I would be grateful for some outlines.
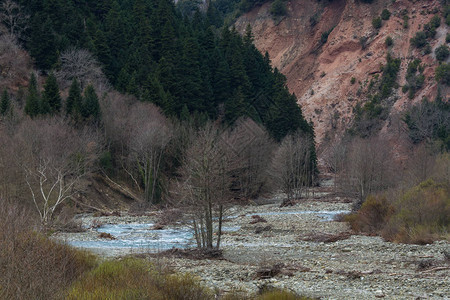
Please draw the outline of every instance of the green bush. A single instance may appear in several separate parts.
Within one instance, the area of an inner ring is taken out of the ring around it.
[[[429,179],[412,188],[401,195],[389,201],[385,196],[369,196],[363,204],[357,213],[351,214],[344,217],[344,221],[349,222],[353,230],[359,232],[364,232],[370,234],[380,234],[387,240],[396,242],[420,244],[431,243],[436,240],[441,239],[448,239],[450,230],[450,185],[446,178],[441,184]],[[441,163],[448,165],[449,159],[448,154]]]
[[[437,81],[446,85],[450,85],[450,63],[443,63],[437,67],[436,70],[435,77],[436,81]]]
[[[450,33],[447,33],[445,41],[447,42],[445,43],[450,43]]]
[[[420,31],[416,33],[414,37],[410,39],[411,44],[417,48],[421,48],[428,44],[427,40],[427,36],[425,32],[421,31]]]
[[[328,39],[329,34],[333,31],[334,27],[322,33],[321,36],[320,42],[322,45],[326,43]]]
[[[440,27],[441,21],[439,16],[437,15],[433,16],[433,17],[428,24],[430,24],[431,27],[436,28]]]
[[[449,5],[445,5],[443,9],[443,17],[445,21],[445,22],[449,27],[450,25],[450,5],[448,4]]]
[[[79,280],[75,282],[68,294],[67,299],[144,299],[161,300],[171,299],[195,300],[210,299],[214,298],[212,292],[200,285],[199,281],[190,275],[170,274],[158,271],[153,266],[142,260],[127,258],[129,259],[109,261],[104,262],[90,272],[86,274]]]
[[[270,12],[272,16],[276,17],[285,16],[287,13],[287,9],[285,4],[283,0],[276,0],[272,3],[271,7]]]
[[[406,80],[408,85],[409,92],[408,96],[411,100],[412,99],[417,91],[421,89],[423,85],[425,80],[425,76],[422,74],[423,70],[420,59],[416,59],[409,63],[407,70],[406,76]],[[418,72],[419,70],[419,74],[415,74]]]
[[[352,77],[350,81],[351,84],[353,85],[356,81],[355,77]]]
[[[436,58],[438,61],[442,61],[446,60],[450,53],[449,47],[444,44],[436,48],[435,52]]]
[[[384,9],[381,14],[381,15],[382,20],[388,20],[390,18],[391,14],[389,10],[388,9]]]
[[[388,38],[387,36],[385,40],[385,44],[388,48],[389,47],[393,45],[393,41],[392,37],[388,36]]]
[[[375,29],[377,29],[381,28],[382,24],[382,21],[380,17],[376,17],[378,18],[373,18],[372,20],[372,24]]]
[[[403,28],[406,29],[409,27],[409,16],[405,15],[403,17]]]
[[[405,243],[414,243],[419,244],[430,243],[435,240],[440,238],[449,232],[450,228],[450,188],[449,183],[437,183],[430,179],[412,188],[401,196],[395,203],[395,212],[389,220],[383,231],[383,236],[388,240]]]
[[[350,221],[350,224],[353,230],[361,232],[365,232],[371,234],[375,234],[382,230],[387,221],[393,212],[393,208],[385,196],[376,196],[370,195],[366,199],[357,213],[351,217],[343,218],[347,221]]]

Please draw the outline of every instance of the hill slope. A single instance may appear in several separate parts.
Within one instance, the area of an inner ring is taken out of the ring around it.
[[[268,52],[275,67],[287,76],[289,89],[296,94],[304,112],[305,118],[313,121],[318,144],[342,135],[343,131],[353,125],[353,109],[357,103],[367,102],[364,91],[372,78],[382,72],[380,66],[386,64],[386,54],[390,51],[394,57],[402,59],[397,81],[399,88],[394,89],[390,101],[392,108],[388,118],[382,121],[381,132],[391,134],[394,130],[389,127],[396,113],[405,109],[409,104],[418,102],[425,96],[429,99],[434,99],[438,92],[438,86],[434,78],[435,70],[438,64],[433,51],[445,42],[448,27],[443,21],[437,29],[434,38],[428,39],[433,52],[423,56],[423,50],[412,48],[410,39],[427,24],[442,7],[440,1],[376,1],[370,4],[361,2],[340,0],[329,3],[310,0],[295,0],[287,2],[287,16],[280,20],[274,20],[270,14],[270,3],[267,3],[238,18],[236,26],[241,32],[249,22],[252,26],[256,45],[259,50]],[[425,81],[421,89],[416,92],[413,99],[409,99],[407,93],[402,93],[401,88],[406,83],[405,79],[408,63],[419,57],[424,67]],[[379,16],[386,7],[391,13],[390,19],[382,21],[382,26],[377,31],[372,24],[372,19]],[[384,42],[388,36],[393,38],[393,46],[387,47]],[[448,87],[441,86],[441,93],[445,98],[449,93]],[[408,27],[404,26],[404,16],[408,16]],[[327,39],[323,37],[323,33],[332,30]]]

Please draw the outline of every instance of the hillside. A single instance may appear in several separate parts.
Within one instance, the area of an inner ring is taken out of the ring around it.
[[[254,9],[237,20],[236,26],[240,32],[250,23],[254,34],[256,47],[262,52],[268,51],[274,66],[287,76],[287,84],[291,92],[295,93],[302,108],[306,119],[313,120],[318,145],[341,136],[344,131],[351,127],[354,118],[353,109],[357,103],[363,104],[368,101],[365,92],[367,84],[373,77],[382,72],[380,66],[385,65],[388,51],[394,57],[402,59],[398,78],[398,88],[394,89],[390,101],[392,106],[388,118],[382,120],[381,133],[391,137],[396,134],[395,116],[398,112],[402,112],[411,104],[420,102],[421,98],[435,99],[438,92],[438,84],[434,78],[435,70],[438,65],[434,52],[437,47],[445,43],[448,26],[443,21],[437,29],[434,38],[429,39],[432,53],[424,55],[424,49],[417,49],[411,45],[411,38],[429,22],[443,7],[440,1],[375,1],[369,4],[358,1],[346,1],[342,0],[329,2],[307,0],[286,2],[287,16],[274,20],[270,14],[270,2]],[[408,64],[416,58],[420,59],[424,68],[425,82],[411,99],[400,88],[405,85]],[[387,8],[391,14],[389,20],[383,20],[381,28],[375,29],[372,24],[372,19],[379,16]],[[449,96],[449,87],[441,84],[440,91],[444,99]],[[385,41],[389,35],[393,40],[393,45],[387,48]],[[323,39],[322,34],[331,30],[327,39]],[[404,26],[406,15],[409,19]]]

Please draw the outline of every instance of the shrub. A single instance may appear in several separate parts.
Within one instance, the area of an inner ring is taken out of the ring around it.
[[[350,81],[351,84],[353,85],[356,81],[355,77],[352,77]]]
[[[429,23],[428,23],[426,24],[425,24],[423,28],[427,38],[434,38],[436,34],[436,28],[434,27]]]
[[[155,300],[162,299],[180,299],[193,300],[210,299],[213,297],[211,292],[201,286],[198,280],[189,275],[178,275],[165,273],[157,270],[151,265],[142,260],[128,258],[120,261],[108,261],[104,262],[84,276],[73,285],[66,299],[150,299]]]
[[[450,140],[450,121],[448,117],[450,109],[450,103],[441,100],[439,96],[433,101],[429,101],[424,99],[419,103],[413,106],[407,110],[403,119],[408,128],[408,134],[413,143],[419,143],[425,140],[429,140],[440,141],[442,145],[448,149],[450,148],[449,144]]]
[[[420,31],[416,33],[414,37],[410,39],[411,44],[417,48],[421,48],[428,44],[427,40],[427,36],[425,32],[421,31]]]
[[[368,37],[364,36],[361,36],[359,39],[360,44],[362,49],[364,50],[367,47]]]
[[[320,42],[322,45],[326,43],[328,39],[329,34],[331,33],[334,28],[334,27],[322,33],[321,36]]]
[[[446,60],[450,53],[449,47],[444,44],[436,48],[435,52],[436,58],[438,61],[442,61]]]
[[[433,28],[438,28],[440,25],[441,21],[439,16],[437,15],[433,16],[433,17],[428,24]]]
[[[423,70],[420,59],[416,59],[411,62],[408,65],[406,76],[406,80],[408,84],[409,94],[409,98],[412,99],[417,91],[421,89],[423,85],[425,80],[425,76],[422,74]],[[416,74],[419,69],[419,75]]]
[[[445,20],[445,22],[449,27],[450,25],[450,4],[445,6],[444,7],[443,12],[443,16]]]
[[[391,14],[389,10],[388,9],[384,9],[381,14],[381,15],[382,20],[388,20],[390,18]]]
[[[403,28],[406,29],[409,27],[409,16],[405,15],[403,17]]]
[[[383,236],[389,240],[406,243],[419,243],[417,244],[429,243],[443,235],[450,230],[450,186],[448,182],[438,183],[430,179],[414,187],[405,193],[394,204],[396,212],[392,216],[383,231]]]
[[[376,17],[378,18],[373,18],[372,20],[372,24],[375,29],[377,29],[381,28],[382,24],[382,21],[380,17]]]
[[[284,4],[283,0],[276,0],[272,3],[271,7],[270,12],[272,16],[276,17],[285,16],[287,13],[287,9],[285,3]]]
[[[450,85],[450,63],[442,63],[441,65],[436,68],[435,78],[436,80],[437,81],[446,85]]]
[[[358,231],[365,232],[371,234],[375,234],[379,232],[384,226],[386,222],[393,213],[393,207],[388,201],[385,196],[377,196],[369,195],[362,205],[357,214],[352,217],[345,218],[347,220],[351,220],[350,224],[353,230]]]
[[[388,36],[388,38],[387,36],[385,40],[385,44],[388,48],[389,47],[393,45],[393,41],[392,37]]]
[[[2,289],[0,293],[0,299],[53,299],[62,297],[67,287],[82,274],[95,265],[95,258],[87,253],[51,241],[46,237],[31,230],[32,223],[30,221],[31,215],[11,202],[0,199],[0,285]]]
[[[445,41],[447,42],[445,43],[450,43],[450,33],[447,33]]]
[[[314,15],[310,17],[309,22],[310,22],[310,26],[313,27],[319,22],[320,16],[318,13],[315,13]]]

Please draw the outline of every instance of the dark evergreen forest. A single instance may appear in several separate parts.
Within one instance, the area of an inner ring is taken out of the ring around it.
[[[304,120],[300,107],[296,103],[296,97],[287,90],[285,76],[271,66],[268,55],[263,55],[253,46],[251,28],[242,36],[233,28],[223,24],[223,15],[232,9],[223,2],[213,2],[204,14],[196,8],[180,4],[179,10],[171,0],[110,0],[98,1],[76,0],[20,0],[21,4],[30,16],[28,29],[22,37],[23,44],[35,60],[37,67],[47,72],[58,69],[60,53],[71,48],[84,48],[95,54],[109,80],[118,91],[136,96],[139,100],[152,102],[159,106],[167,116],[183,118],[190,115],[195,115],[202,119],[218,119],[230,125],[241,116],[247,116],[264,125],[274,139],[280,140],[290,132],[301,131],[313,135],[313,127]]]

